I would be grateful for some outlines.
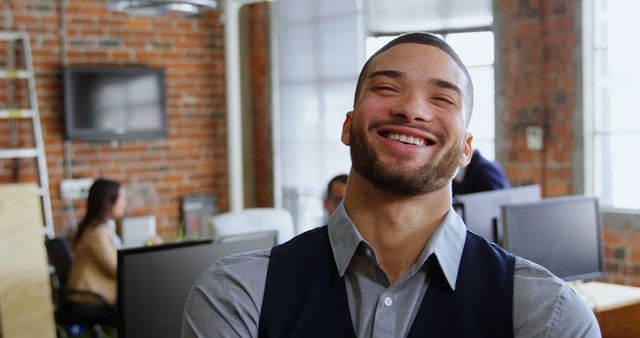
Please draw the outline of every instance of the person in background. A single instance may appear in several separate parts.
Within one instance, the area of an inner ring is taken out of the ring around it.
[[[466,167],[460,168],[452,183],[453,196],[478,192],[503,189],[509,188],[510,184],[504,172],[497,162],[490,161],[483,157],[477,149],[473,151],[472,158]]]
[[[353,109],[347,113],[343,124],[341,141],[350,148],[352,164],[344,200],[328,219],[328,225],[311,230],[271,249],[232,255],[219,260],[202,274],[192,289],[185,305],[182,337],[565,337],[600,337],[598,324],[593,313],[567,284],[539,265],[516,256],[468,231],[463,221],[452,208],[451,182],[457,169],[467,165],[472,155],[472,136],[467,129],[473,106],[473,86],[467,69],[452,48],[442,39],[428,33],[410,33],[394,39],[373,55],[364,65],[356,86]]]
[[[90,188],[87,200],[86,214],[79,226],[72,243],[74,258],[68,282],[68,288],[78,290],[86,290],[99,294],[115,308],[117,291],[117,250],[122,243],[115,231],[115,220],[120,219],[124,216],[127,203],[125,196],[125,188],[115,181],[100,178],[96,180]],[[82,295],[75,295],[71,298],[74,302],[85,303],[89,305],[101,305],[99,301],[93,297]]]
[[[341,174],[332,178],[329,182],[327,186],[327,191],[325,199],[323,200],[323,204],[328,216],[332,214],[342,201],[345,194],[348,176],[345,174]]]

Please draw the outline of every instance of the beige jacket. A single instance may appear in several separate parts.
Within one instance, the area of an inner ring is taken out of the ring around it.
[[[74,259],[68,282],[68,288],[75,289],[92,291],[101,295],[111,304],[115,304],[117,292],[117,249],[112,237],[111,231],[106,224],[102,224],[91,229],[88,228],[74,248]],[[77,301],[92,304],[98,304],[87,297],[77,297],[72,298]]]

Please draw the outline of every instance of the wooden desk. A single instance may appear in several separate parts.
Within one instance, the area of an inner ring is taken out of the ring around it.
[[[573,285],[578,294],[582,296],[594,312],[598,321],[603,337],[607,338],[640,337],[640,288],[614,284],[595,282],[591,282],[582,284]]]

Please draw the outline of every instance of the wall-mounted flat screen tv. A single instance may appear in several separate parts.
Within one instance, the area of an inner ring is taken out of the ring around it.
[[[73,66],[64,68],[65,133],[68,140],[103,141],[144,139],[165,137],[167,133],[167,119],[165,99],[164,70],[159,68],[139,67],[85,67]]]

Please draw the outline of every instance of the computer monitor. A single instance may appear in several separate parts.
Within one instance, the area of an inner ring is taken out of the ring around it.
[[[179,337],[181,333],[182,317],[187,296],[194,283],[203,271],[221,257],[240,252],[271,248],[275,242],[275,234],[268,233],[263,236],[256,236],[246,239],[224,243],[214,244],[213,239],[208,239],[147,247],[124,249],[118,251],[118,337]]]
[[[557,198],[552,198],[533,203],[514,205],[507,205],[502,207],[502,219],[504,230],[504,245],[506,249],[519,256],[542,265],[555,275],[567,281],[598,278],[604,275],[604,268],[601,214],[598,207],[597,199],[593,197],[579,196],[568,196]]]
[[[156,235],[156,220],[155,216],[139,216],[137,217],[128,217],[123,219],[121,224],[122,244],[122,248],[127,248],[139,246],[143,246],[146,240]]]
[[[277,244],[278,232],[274,230],[271,231],[259,232],[248,233],[244,234],[238,234],[222,236],[214,238],[215,243],[219,244],[220,243],[226,243],[240,241],[244,241],[258,238],[262,238],[267,237],[272,241],[271,247]]]
[[[500,207],[503,205],[537,201],[541,199],[540,185],[530,185],[505,189],[482,192],[461,195],[457,195],[454,200],[454,208],[463,219],[468,229],[490,241],[500,244],[502,239],[501,229],[498,225],[500,216]]]

